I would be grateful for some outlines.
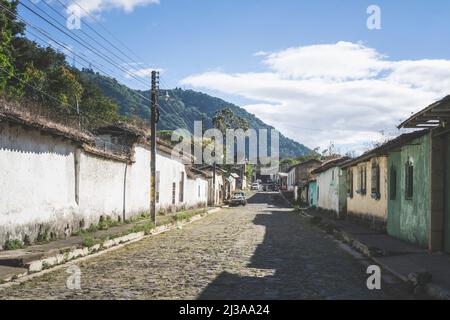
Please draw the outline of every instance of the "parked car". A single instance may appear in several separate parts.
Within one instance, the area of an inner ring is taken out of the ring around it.
[[[238,206],[240,205],[245,206],[247,203],[246,196],[244,192],[236,192],[232,197],[230,201],[230,206]]]
[[[260,190],[260,184],[258,182],[254,182],[251,187],[251,190],[258,191]]]

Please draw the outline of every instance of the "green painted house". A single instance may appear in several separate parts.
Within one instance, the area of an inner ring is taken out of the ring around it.
[[[450,95],[415,114],[401,124],[398,128],[428,128],[428,133],[406,144],[400,149],[390,155],[390,162],[394,168],[400,168],[399,166],[412,163],[412,169],[405,167],[399,172],[397,171],[398,182],[395,190],[400,190],[400,194],[389,205],[390,213],[388,231],[393,235],[428,247],[430,251],[445,251],[450,253],[450,112]],[[405,170],[413,172],[412,177],[409,181],[409,174],[405,176]],[[402,190],[405,185],[412,189]],[[412,199],[409,199],[409,193],[412,193]]]
[[[429,178],[429,155],[430,149],[429,132],[426,130],[403,135],[397,138],[397,143],[393,144],[388,154],[388,206],[387,229],[388,234],[406,241],[417,244],[423,247],[428,247],[429,239],[429,193],[430,189]]]

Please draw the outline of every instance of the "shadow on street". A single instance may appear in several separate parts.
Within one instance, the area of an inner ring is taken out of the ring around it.
[[[223,272],[212,282],[205,289],[200,295],[198,299],[238,299],[243,300],[254,299],[258,300],[271,299],[372,299],[383,298],[382,292],[369,291],[366,286],[363,267],[350,256],[338,249],[335,243],[305,224],[305,220],[298,215],[283,208],[284,202],[280,195],[273,193],[258,193],[248,200],[250,210],[252,204],[269,204],[259,209],[252,223],[266,227],[264,239],[257,247],[247,267],[255,270],[255,276],[244,276]],[[257,276],[257,270],[262,270],[267,276]]]

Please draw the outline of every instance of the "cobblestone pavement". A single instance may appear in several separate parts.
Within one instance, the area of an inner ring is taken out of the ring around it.
[[[252,198],[248,206],[224,210],[182,228],[149,238],[83,262],[75,262],[81,270],[81,290],[70,290],[66,288],[66,280],[69,275],[63,268],[16,286],[0,290],[0,299],[217,299],[381,299],[404,298],[402,291],[383,285],[383,290],[375,292],[367,290],[365,268],[353,256],[340,248],[338,242],[309,224],[308,220],[284,207],[279,195],[259,193]]]

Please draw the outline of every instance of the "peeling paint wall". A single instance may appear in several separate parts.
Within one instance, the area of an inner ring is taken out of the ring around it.
[[[193,179],[189,179],[187,176],[185,165],[181,162],[164,153],[158,151],[156,161],[156,171],[160,174],[159,183],[159,200],[157,203],[157,209],[169,209],[174,210],[177,208],[194,206],[207,203],[208,197],[207,193],[205,193],[205,188],[208,188],[208,180],[203,178]],[[180,201],[180,182],[184,174],[183,201]],[[173,192],[174,182],[175,184],[175,192],[174,203],[173,200]],[[221,185],[218,178],[217,181],[217,188]],[[198,194],[198,189],[199,185],[201,190],[199,198]]]
[[[444,248],[446,252],[450,253],[450,134],[448,134],[444,137],[445,155],[445,195],[446,193],[445,200],[444,233]]]
[[[348,195],[347,198],[347,210],[348,214],[352,214],[369,219],[378,219],[382,221],[387,221],[387,211],[388,207],[387,200],[387,161],[387,157],[375,157],[369,161],[358,164],[347,169],[348,170],[352,170],[353,174],[353,185],[352,196]],[[380,191],[379,198],[373,196],[371,191],[372,175],[372,161],[376,161],[379,165],[380,171]],[[367,174],[366,184],[367,190],[366,194],[362,194],[358,192],[358,171],[361,167],[365,167]]]
[[[388,158],[388,171],[395,167],[397,171],[397,188],[395,200],[389,197],[388,204],[388,217],[387,230],[390,235],[426,247],[428,246],[429,206],[429,155],[430,145],[429,136],[425,135],[406,144],[401,149],[390,152]],[[413,184],[413,198],[409,201],[405,196],[405,165],[407,161],[411,161],[414,165]],[[390,178],[388,181],[388,195],[390,195]]]
[[[46,135],[35,129],[27,129],[22,126],[13,126],[6,122],[0,122],[0,249],[7,240],[16,239],[34,241],[68,236],[80,228],[87,228],[92,224],[98,224],[101,216],[109,216],[113,219],[122,221],[140,213],[150,211],[150,151],[147,146],[138,144],[134,146],[134,163],[128,163],[85,152],[78,144],[54,135]],[[159,207],[172,204],[172,182],[176,183],[175,205],[195,206],[207,202],[208,180],[200,178],[191,180],[187,178],[184,164],[158,153],[157,168],[160,172],[160,200]],[[179,202],[179,183],[182,171],[185,175],[184,192],[184,202]]]
[[[28,130],[20,126],[12,126],[5,122],[0,122],[0,246],[9,238],[17,238],[22,239],[27,235],[33,238],[51,233],[58,234],[71,233],[70,225],[74,224],[81,216],[75,197],[75,146],[67,141],[47,135],[42,135],[38,130]],[[48,230],[45,225],[51,221],[53,225],[53,230]]]
[[[338,167],[333,167],[324,172],[317,174],[317,180],[318,192],[317,190],[318,197],[317,201],[320,208],[333,211],[337,213],[341,213],[345,211],[346,207],[346,199],[345,176],[343,176],[342,170]]]

